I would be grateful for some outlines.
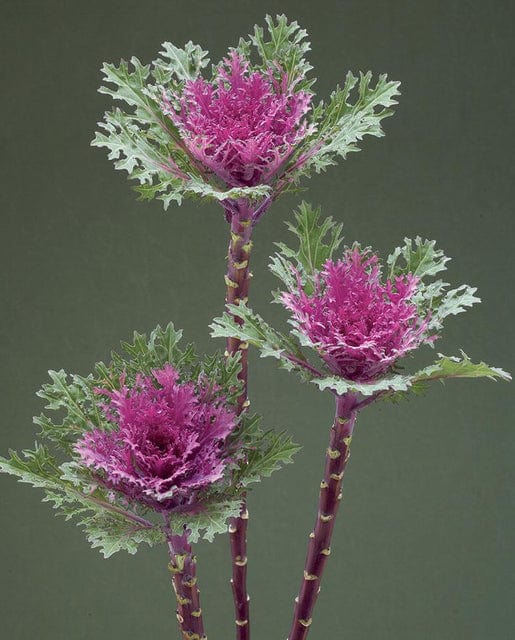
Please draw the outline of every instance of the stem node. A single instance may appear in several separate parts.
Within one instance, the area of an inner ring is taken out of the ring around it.
[[[310,626],[312,623],[312,619],[310,618],[308,619],[299,619],[298,621],[302,626],[306,628]]]

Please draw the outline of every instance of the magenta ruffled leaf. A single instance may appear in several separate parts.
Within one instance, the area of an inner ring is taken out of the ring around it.
[[[369,382],[381,376],[391,369],[397,360],[424,343],[432,342],[434,338],[427,333],[428,318],[419,316],[417,307],[411,299],[416,290],[418,279],[413,275],[399,276],[392,280],[382,281],[379,261],[376,255],[356,247],[346,250],[340,260],[328,260],[321,271],[315,274],[314,291],[308,295],[299,277],[295,290],[282,293],[281,302],[292,312],[294,323],[298,331],[306,335],[333,373],[355,382]]]
[[[117,390],[97,389],[98,394],[106,398],[101,405],[110,429],[96,429],[87,433],[75,446],[82,463],[97,473],[99,482],[126,495],[131,502],[140,502],[157,511],[170,511],[178,507],[191,505],[195,498],[195,491],[208,487],[222,477],[226,466],[223,443],[230,432],[236,428],[237,418],[234,407],[225,406],[225,396],[214,392],[209,384],[180,383],[179,372],[169,364],[162,368],[154,370],[150,376],[139,375],[132,386],[124,384]]]
[[[181,132],[181,136],[191,155],[228,185],[234,187],[254,187],[269,182],[292,153],[295,147],[309,130],[305,118],[310,106],[311,94],[289,86],[286,72],[277,80],[271,71],[252,71],[249,63],[234,49],[217,68],[215,77],[209,81],[202,78],[187,81],[178,93],[163,93],[163,110]]]

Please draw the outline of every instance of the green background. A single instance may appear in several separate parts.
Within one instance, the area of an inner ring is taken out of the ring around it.
[[[450,321],[436,350],[453,354],[460,346],[471,356],[514,371],[513,280],[513,76],[513,2],[385,0],[258,2],[133,1],[18,1],[1,3],[2,110],[1,357],[2,421],[0,451],[33,445],[31,418],[42,406],[34,395],[51,367],[84,373],[123,338],[173,319],[203,350],[213,349],[206,325],[222,310],[227,227],[217,206],[187,203],[163,213],[159,203],[138,203],[123,174],[114,171],[103,150],[88,147],[97,121],[111,102],[96,92],[101,63],[137,55],[143,61],[151,60],[165,39],[181,45],[189,38],[210,50],[215,61],[268,12],[285,12],[309,30],[319,96],[326,96],[348,69],[382,71],[403,82],[398,114],[385,122],[387,138],[366,140],[364,151],[310,181],[304,197],[345,223],[346,236],[386,253],[406,235],[432,237],[454,258],[448,273],[453,282],[477,285],[484,304]],[[507,640],[513,637],[513,387],[484,381],[456,381],[404,405],[371,407],[360,419],[331,557],[310,638],[351,637],[355,640]],[[80,530],[56,518],[35,490],[1,478],[1,637],[19,640],[129,640],[177,637],[164,548],[144,549],[135,557],[119,555],[107,561],[87,546]],[[250,364],[253,407],[264,414],[268,423],[289,429],[303,448],[294,464],[259,486],[250,496],[250,582],[254,640],[286,637],[314,510],[325,442],[333,411],[331,397],[305,385],[254,355]],[[233,637],[232,606],[228,584],[227,539],[198,546],[203,605],[209,637],[220,640]],[[274,281],[265,266],[274,241],[286,238],[284,224],[299,197],[287,196],[266,213],[255,234],[253,305],[272,321],[284,321],[280,308],[267,306]]]

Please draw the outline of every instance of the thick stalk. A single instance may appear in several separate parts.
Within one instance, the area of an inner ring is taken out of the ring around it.
[[[231,239],[229,244],[227,273],[225,279],[227,287],[226,300],[227,304],[236,304],[241,301],[247,303],[250,277],[249,264],[251,248],[252,222],[252,210],[248,201],[242,199],[237,201],[236,205],[229,214]],[[249,597],[247,591],[247,531],[248,513],[245,497],[241,506],[240,516],[230,519],[229,532],[232,561],[232,577],[231,581],[235,610],[236,640],[250,640],[249,611]],[[238,413],[244,411],[249,403],[247,396],[248,368],[247,344],[235,338],[227,338],[227,354],[241,353],[241,371],[239,376],[243,384],[243,390],[238,400]]]
[[[331,541],[335,520],[342,495],[342,486],[346,465],[350,455],[350,445],[357,412],[358,399],[353,393],[336,397],[336,410],[335,419],[331,429],[329,445],[326,452],[324,476],[320,486],[317,517],[314,529],[310,534],[302,582],[295,606],[294,615],[288,640],[303,640],[307,637],[312,620],[313,610],[320,591],[321,580],[326,563],[331,551]]]
[[[170,562],[168,566],[172,579],[172,583],[177,601],[177,607],[176,614],[183,640],[205,640],[207,637],[204,632],[202,613],[200,605],[200,592],[197,585],[196,566],[196,560],[185,533],[181,536],[173,535],[167,526],[166,533],[170,557]]]

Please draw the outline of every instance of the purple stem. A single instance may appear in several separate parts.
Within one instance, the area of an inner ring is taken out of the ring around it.
[[[164,528],[169,549],[170,561],[168,566],[172,579],[172,583],[177,601],[177,607],[176,614],[183,640],[205,640],[207,637],[204,632],[202,613],[200,605],[200,592],[197,585],[196,566],[196,559],[192,552],[191,546],[188,541],[188,530],[181,535],[172,534],[167,522]]]
[[[226,304],[237,304],[241,301],[246,303],[248,299],[249,283],[251,275],[249,271],[249,262],[252,245],[251,241],[253,214],[250,204],[247,200],[242,199],[230,204],[231,208],[226,208],[226,215],[230,223],[231,236],[228,253],[228,268],[225,280],[227,287]],[[232,577],[231,581],[235,611],[236,636],[237,640],[250,640],[249,609],[249,597],[247,591],[247,533],[248,513],[245,494],[244,494],[239,517],[231,518],[229,524],[230,543],[232,562]],[[227,354],[241,353],[241,370],[239,377],[243,384],[243,390],[238,399],[237,410],[239,415],[249,406],[247,395],[248,369],[247,344],[236,338],[227,338]]]
[[[320,485],[317,517],[313,531],[309,536],[308,550],[299,594],[295,600],[295,610],[288,640],[303,640],[307,637],[312,620],[313,610],[320,591],[320,585],[324,569],[331,550],[331,541],[335,520],[342,495],[342,485],[347,462],[350,455],[350,447],[353,430],[358,410],[359,398],[355,393],[349,393],[342,396],[335,396],[336,404],[335,418],[331,429],[329,445],[326,452],[324,477]]]

